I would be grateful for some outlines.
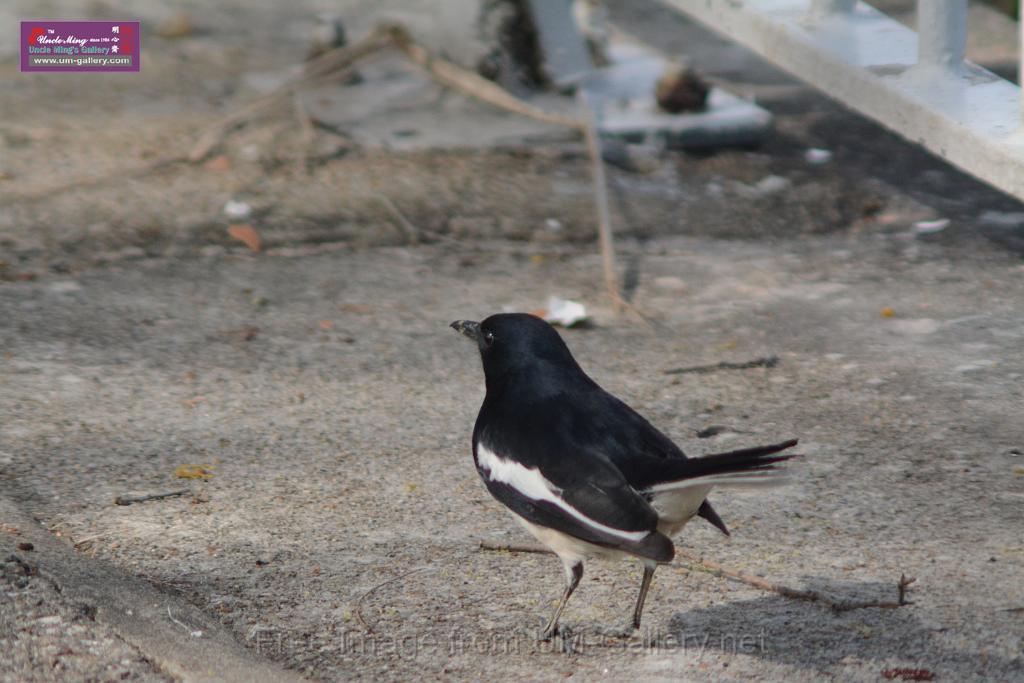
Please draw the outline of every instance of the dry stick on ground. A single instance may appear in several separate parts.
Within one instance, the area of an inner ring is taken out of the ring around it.
[[[768,580],[726,567],[720,564],[684,550],[677,549],[676,556],[687,560],[705,571],[768,591],[774,592],[789,598],[818,602],[838,612],[869,608],[897,608],[914,603],[906,599],[907,588],[917,580],[902,574],[897,585],[898,596],[896,601],[841,601],[816,591],[791,588]],[[538,545],[501,544],[487,541],[480,541],[480,550],[550,554],[550,550]]]
[[[386,586],[401,580],[413,574],[429,569],[429,567],[420,567],[401,574],[388,580],[374,586],[360,596],[356,602],[354,608],[356,618],[360,622],[367,632],[371,634],[375,632],[372,626],[363,618],[361,607],[364,600],[369,596],[378,590]]]
[[[390,30],[378,30],[352,45],[334,49],[307,63],[302,76],[281,86],[277,89],[222,118],[205,131],[187,154],[177,154],[161,157],[137,167],[122,167],[110,172],[72,180],[61,185],[38,187],[23,193],[5,196],[5,201],[33,201],[47,198],[72,189],[82,189],[97,186],[122,177],[140,178],[180,163],[196,164],[204,160],[223,140],[230,132],[243,125],[254,116],[289,102],[295,93],[302,89],[342,78],[351,73],[351,64],[392,44]]]
[[[297,158],[298,165],[300,172],[304,173],[308,172],[308,161],[310,153],[315,137],[315,127],[312,119],[305,105],[299,92],[295,92],[292,96],[294,111],[297,120],[301,131],[300,142]]]
[[[286,103],[300,90],[350,75],[353,65],[358,61],[391,45],[392,39],[389,30],[378,29],[353,44],[334,49],[307,63],[302,76],[286,83],[273,91],[223,118],[207,130],[189,152],[188,160],[193,163],[201,161],[220,144],[226,135],[243,124],[254,115]]]
[[[73,189],[84,189],[98,186],[118,178],[127,177],[138,179],[172,166],[188,162],[187,155],[174,155],[162,157],[136,167],[130,167],[126,168],[120,165],[113,171],[78,178],[59,185],[43,186],[38,186],[24,192],[7,194],[3,197],[3,201],[8,203],[21,202],[31,202],[47,199]]]
[[[401,49],[411,61],[423,68],[439,83],[505,110],[543,122],[568,127],[583,133],[584,129],[583,122],[575,118],[547,111],[534,106],[513,95],[499,86],[474,72],[432,55],[424,48],[416,43],[404,27],[394,24],[381,26],[378,30],[389,32],[395,45]]]
[[[621,297],[616,270],[606,180],[598,135],[591,111],[582,89],[577,92],[580,116],[575,118],[543,110],[521,100],[497,85],[473,72],[431,55],[423,48],[415,43],[403,27],[392,25],[390,29],[396,44],[412,61],[422,67],[439,83],[497,107],[543,122],[567,127],[583,133],[591,163],[599,239],[606,288],[616,313],[627,307],[646,321],[646,317]]]
[[[357,42],[327,52],[306,64],[302,76],[287,83],[222,118],[204,131],[188,153],[165,156],[138,167],[120,168],[109,173],[75,179],[61,185],[36,188],[27,192],[5,196],[6,201],[29,201],[43,199],[67,190],[93,187],[121,177],[138,178],[180,163],[196,164],[204,160],[229,134],[255,116],[288,103],[296,92],[306,88],[345,78],[352,73],[354,64],[364,58],[391,46],[398,46],[412,61],[421,66],[440,83],[498,107],[548,123],[566,126],[582,132],[582,123],[573,118],[545,111],[520,100],[495,84],[474,73],[441,59],[431,57],[424,49],[413,42],[404,28],[396,25],[382,25]]]
[[[192,491],[187,488],[163,493],[141,495],[139,496],[117,496],[114,500],[114,505],[126,506],[135,503],[144,502],[152,500],[157,500],[186,495]]]
[[[613,302],[613,310],[617,313],[621,311],[625,302],[621,297],[615,265],[615,258],[605,172],[596,125],[585,93],[581,87],[577,92],[577,101],[584,123],[584,134],[591,167],[595,206],[598,222],[598,232],[606,290]]]
[[[720,370],[736,370],[749,369],[761,367],[768,368],[774,368],[778,363],[780,359],[776,356],[770,356],[753,359],[749,361],[735,363],[723,361],[716,364],[668,369],[662,374],[704,374]]]
[[[389,198],[383,195],[377,195],[378,200],[395,220],[397,226],[403,233],[406,239],[407,244],[411,245],[415,245],[419,243],[419,236],[420,232],[414,224],[410,221],[404,215]]]

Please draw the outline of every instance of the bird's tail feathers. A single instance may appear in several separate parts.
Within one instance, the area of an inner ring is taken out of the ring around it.
[[[781,464],[797,455],[780,453],[798,443],[795,439],[771,445],[756,447],[672,462],[672,471],[666,471],[664,478],[648,487],[646,491],[651,493],[695,487],[710,486],[751,487],[770,487],[783,485],[791,481],[790,472]]]

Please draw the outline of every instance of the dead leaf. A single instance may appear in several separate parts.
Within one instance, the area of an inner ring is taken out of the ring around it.
[[[183,403],[186,407],[191,408],[195,408],[197,404],[206,400],[204,396],[196,396],[192,398],[184,400]]]
[[[257,326],[248,325],[240,328],[235,328],[224,331],[220,333],[222,338],[229,341],[251,341],[256,338],[260,330]]]
[[[260,236],[251,224],[246,223],[244,224],[231,224],[228,229],[228,234],[232,237],[246,244],[252,251],[256,252],[260,251],[262,244],[262,240]]]
[[[893,318],[896,314],[893,308],[889,307],[884,307],[880,313],[881,317],[886,318]]]
[[[211,479],[214,475],[212,465],[183,464],[178,466],[175,471],[176,478],[191,479],[201,479],[206,480]]]
[[[19,535],[20,531],[18,528],[8,524],[0,524],[0,531],[10,534],[15,535]]]
[[[319,325],[320,329],[325,331],[330,330],[334,328],[334,323],[329,320],[320,320]]]
[[[229,170],[231,166],[231,161],[229,157],[225,155],[217,155],[204,164],[204,168],[211,171],[222,172]]]
[[[190,35],[194,32],[194,27],[190,15],[186,12],[182,11],[177,13],[160,23],[153,29],[153,33],[160,37],[168,39],[178,39],[186,37]]]
[[[345,303],[338,306],[341,311],[350,313],[365,314],[369,313],[373,310],[369,306],[351,303]]]

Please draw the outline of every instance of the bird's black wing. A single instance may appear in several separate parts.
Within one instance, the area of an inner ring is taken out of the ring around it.
[[[573,397],[572,404],[579,415],[580,431],[588,433],[584,438],[595,441],[595,447],[605,454],[635,489],[645,488],[645,474],[652,459],[686,459],[684,452],[669,438],[633,409],[619,399],[595,385],[591,390],[581,391]],[[709,501],[704,500],[697,513],[726,535],[730,535],[728,529]],[[586,415],[599,416],[600,430],[587,429]]]
[[[671,541],[657,531],[658,516],[647,500],[634,489],[615,465],[578,430],[576,411],[558,397],[541,403],[505,405],[503,412],[487,408],[486,401],[474,432],[474,454],[479,473],[492,494],[501,502],[528,521],[596,545],[617,549],[661,562],[669,561],[675,553]]]

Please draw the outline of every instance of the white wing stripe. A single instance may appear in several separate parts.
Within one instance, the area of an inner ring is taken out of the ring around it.
[[[699,477],[657,484],[646,489],[646,493],[654,493],[708,486],[747,487],[772,486],[780,486],[790,483],[792,476],[786,469],[767,470],[713,474]]]
[[[537,468],[528,468],[516,462],[502,458],[481,443],[477,447],[477,459],[480,466],[487,471],[491,481],[500,482],[511,486],[521,494],[533,500],[553,503],[579,521],[599,531],[630,541],[640,541],[649,535],[650,531],[627,531],[613,528],[591,519],[570,505],[558,495],[558,489],[542,475]]]

